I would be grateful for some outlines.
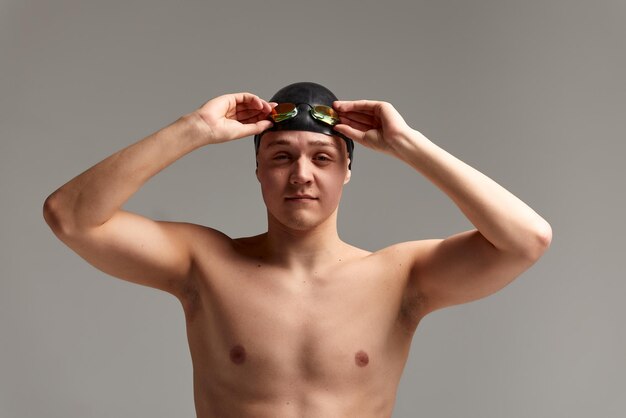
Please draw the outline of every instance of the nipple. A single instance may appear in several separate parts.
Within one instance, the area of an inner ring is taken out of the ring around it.
[[[369,363],[369,359],[368,355],[365,351],[361,350],[355,354],[355,361],[356,365],[360,367],[364,367]]]
[[[241,364],[245,361],[246,355],[246,353],[244,347],[240,345],[235,345],[230,351],[230,358],[233,363],[237,364]]]

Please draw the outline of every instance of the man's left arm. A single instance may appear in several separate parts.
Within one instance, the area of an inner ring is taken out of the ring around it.
[[[389,102],[363,101],[336,103],[344,125],[335,126],[336,130],[349,136],[366,146],[398,158],[411,166],[449,196],[476,228],[442,239],[415,241],[399,244],[398,249],[408,252],[412,266],[406,290],[423,304],[423,314],[443,307],[469,302],[489,295],[501,289],[535,263],[550,245],[552,234],[550,224],[518,198],[488,177],[439,147],[419,132],[409,127]]]

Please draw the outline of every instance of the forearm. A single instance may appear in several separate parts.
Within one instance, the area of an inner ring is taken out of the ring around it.
[[[191,114],[183,116],[169,125],[108,157],[74,178],[58,189],[46,200],[44,211],[55,226],[60,227],[64,232],[101,225],[113,216],[136,191],[153,176],[186,154],[202,146],[203,133]]]
[[[413,130],[402,143],[401,149],[398,153],[400,159],[409,164],[450,197],[481,234],[496,247],[504,251],[533,256],[542,252],[551,241],[551,228],[547,222],[525,203],[488,177],[442,149],[417,131]]]

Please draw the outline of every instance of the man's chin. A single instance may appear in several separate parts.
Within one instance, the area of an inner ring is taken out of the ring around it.
[[[304,232],[313,229],[319,225],[320,223],[319,222],[315,222],[307,219],[308,220],[291,220],[290,222],[284,223],[284,225],[291,229]]]
[[[314,229],[326,222],[329,221],[332,214],[328,214],[319,212],[318,209],[312,210],[280,210],[276,212],[267,211],[271,222],[277,223],[280,227],[303,232]]]
[[[291,216],[293,217],[277,218],[277,219],[281,224],[290,229],[301,231],[307,231],[315,228],[321,224],[324,220],[309,216]]]

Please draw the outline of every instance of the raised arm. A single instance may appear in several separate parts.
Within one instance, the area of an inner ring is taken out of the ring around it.
[[[491,179],[434,144],[419,132],[410,128],[390,103],[361,100],[352,102],[334,102],[343,124],[335,126],[336,130],[369,147],[396,157],[410,165],[449,196],[476,228],[446,238],[408,242],[395,245],[395,253],[411,266],[407,282],[405,299],[420,305],[411,307],[410,311],[423,315],[446,306],[461,304],[487,296],[501,289],[537,261],[550,245],[552,234],[550,225],[525,203]]]
[[[220,96],[209,101],[200,108],[141,140],[115,153],[74,178],[56,190],[46,199],[43,209],[44,218],[57,237],[80,256],[100,270],[113,276],[139,284],[160,289],[178,296],[189,274],[193,261],[192,237],[198,232],[199,226],[186,223],[155,221],[121,209],[122,205],[144,184],[153,176],[183,156],[205,145],[224,142],[256,134],[271,126],[271,122],[264,119],[272,107],[268,103],[250,93],[239,93]],[[209,228],[202,229],[218,238],[222,235]]]

